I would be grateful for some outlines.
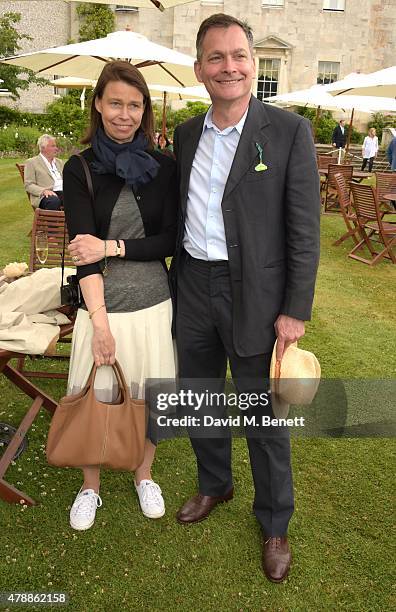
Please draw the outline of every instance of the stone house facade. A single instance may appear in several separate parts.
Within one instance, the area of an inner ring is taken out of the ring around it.
[[[396,46],[396,0],[198,0],[161,12],[155,9],[124,9],[122,4],[112,6],[116,14],[116,30],[123,29],[127,26],[156,42],[195,56],[195,37],[200,22],[213,13],[224,12],[248,21],[253,28],[257,69],[254,92],[258,97],[306,88],[318,83],[324,83],[341,78],[352,72],[371,72],[394,64],[394,54]],[[21,13],[20,30],[31,35],[34,40],[24,43],[24,52],[65,44],[72,40],[78,40],[78,23],[75,4],[61,0],[29,1],[0,1],[1,12],[14,11]],[[21,94],[19,103],[7,102],[22,109],[39,112],[53,99],[54,91],[52,87],[41,88],[31,87],[29,91]]]

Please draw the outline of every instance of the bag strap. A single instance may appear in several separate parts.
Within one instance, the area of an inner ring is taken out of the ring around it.
[[[114,361],[116,362],[109,367],[112,367],[117,380],[118,385],[120,390],[122,390],[124,394],[124,398],[126,398],[128,394],[128,389],[122,369],[120,365],[117,360]],[[89,377],[85,386],[86,390],[89,386],[93,390],[94,381],[96,376],[97,368],[94,362]]]
[[[83,167],[86,178],[87,184],[92,206],[94,205],[94,192],[93,188],[92,177],[87,163],[84,157],[80,154],[75,154],[80,160]],[[61,271],[62,269],[61,278],[61,286],[63,289],[64,275],[64,266],[65,250],[66,228],[66,218],[64,221],[63,246],[62,252],[62,256]]]

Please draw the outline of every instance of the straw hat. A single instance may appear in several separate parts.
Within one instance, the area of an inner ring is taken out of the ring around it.
[[[284,417],[288,415],[289,404],[304,405],[311,404],[316,394],[320,381],[321,370],[320,365],[315,355],[311,352],[297,348],[297,342],[290,345],[284,353],[280,365],[280,372],[276,357],[277,340],[273,350],[270,367],[270,380],[272,399],[272,406],[275,416],[280,417]]]

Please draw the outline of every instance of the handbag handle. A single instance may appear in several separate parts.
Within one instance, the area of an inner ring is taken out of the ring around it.
[[[115,360],[115,363],[111,365],[111,366],[116,377],[119,388],[119,390],[122,390],[124,395],[124,400],[128,393],[128,390],[124,375],[121,367],[117,360]],[[90,374],[86,384],[86,389],[88,386],[90,391],[93,392],[95,378],[98,366],[94,363]]]

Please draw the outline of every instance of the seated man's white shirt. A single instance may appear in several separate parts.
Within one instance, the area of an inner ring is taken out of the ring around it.
[[[225,188],[248,111],[243,116],[237,124],[220,131],[212,121],[212,108],[210,108],[205,117],[202,134],[197,148],[192,167],[189,186],[183,246],[192,257],[206,261],[221,260],[228,260],[228,256],[221,204]]]

